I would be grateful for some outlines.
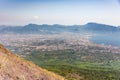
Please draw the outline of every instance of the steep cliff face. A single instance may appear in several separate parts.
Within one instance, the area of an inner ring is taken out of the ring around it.
[[[31,62],[26,61],[18,56],[19,55],[16,55],[11,52],[3,47],[4,46],[0,44],[0,80],[64,80],[64,78],[53,73],[39,67],[35,65]]]

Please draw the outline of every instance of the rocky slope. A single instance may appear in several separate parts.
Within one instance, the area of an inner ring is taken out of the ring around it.
[[[11,52],[3,47],[4,46],[0,44],[0,80],[64,80],[64,78],[53,73],[39,67],[35,65],[31,62],[26,61],[18,56],[19,55],[16,55]]]

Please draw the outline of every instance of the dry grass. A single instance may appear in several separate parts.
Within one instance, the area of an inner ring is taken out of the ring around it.
[[[60,76],[46,70],[39,67],[35,65],[31,62],[26,61],[22,58],[19,57],[19,56],[12,53],[8,50],[6,49],[1,45],[0,46],[0,80],[65,80],[64,78]]]

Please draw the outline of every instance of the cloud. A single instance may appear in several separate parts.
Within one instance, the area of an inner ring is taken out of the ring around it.
[[[34,19],[39,19],[41,17],[37,16],[33,16]]]

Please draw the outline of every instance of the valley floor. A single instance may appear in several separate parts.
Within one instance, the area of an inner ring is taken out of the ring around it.
[[[54,36],[48,35],[16,35],[18,36],[12,35],[2,35],[1,38],[2,36],[1,42],[5,44],[7,48],[8,48],[14,52],[19,54],[21,56],[27,60],[32,61],[39,66],[40,66],[50,71],[52,71],[64,77],[69,80],[119,80],[120,78],[119,73],[120,75],[120,49],[119,47],[111,46],[107,46],[103,44],[96,44],[89,41],[89,38],[91,35],[84,34],[86,35],[81,35],[73,37],[65,36],[65,34],[63,38],[63,35],[52,35]],[[73,34],[69,34],[72,36],[73,36]]]

